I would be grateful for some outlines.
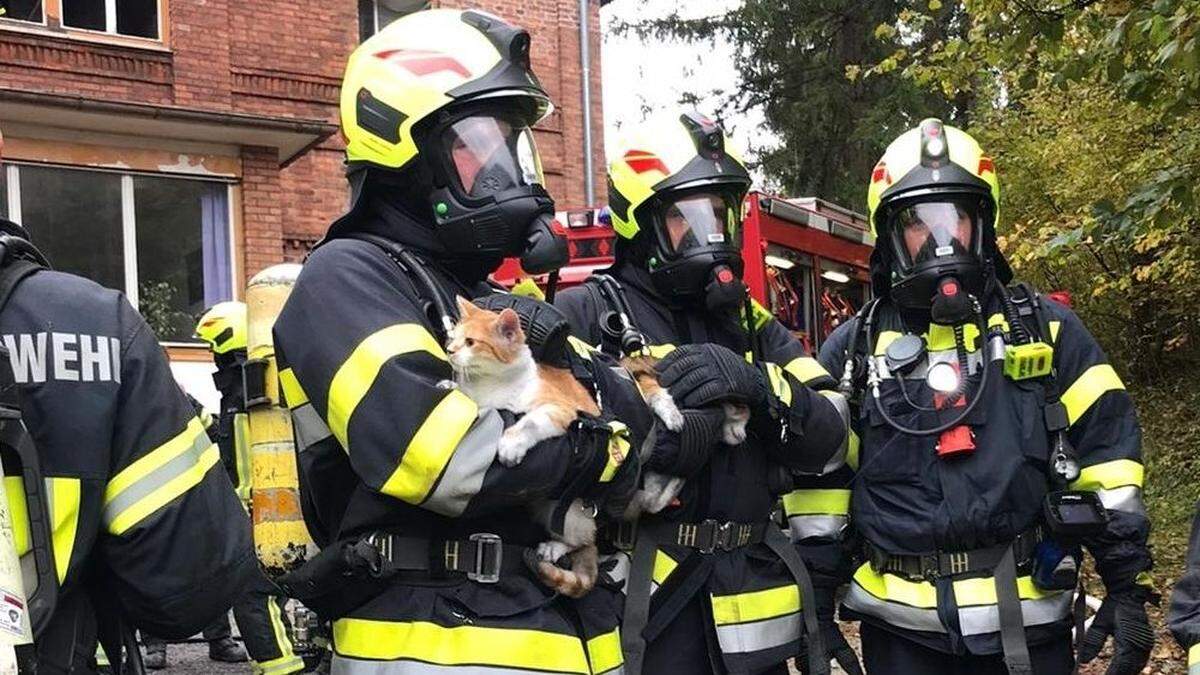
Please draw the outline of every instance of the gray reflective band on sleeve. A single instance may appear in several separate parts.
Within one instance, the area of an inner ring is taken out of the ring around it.
[[[1053,596],[1035,599],[1023,599],[1020,604],[1025,627],[1047,624],[1066,619],[1071,613],[1072,592],[1064,591]],[[1000,628],[999,611],[997,604],[958,608],[958,614],[962,635],[969,636],[998,632]]]
[[[293,426],[297,444],[297,450],[302,452],[308,448],[332,436],[332,432],[310,402],[291,410]]]
[[[754,652],[783,646],[800,639],[801,631],[801,614],[798,612],[755,622],[715,626],[721,651],[728,654]]]
[[[947,633],[946,627],[942,625],[935,609],[918,608],[896,602],[889,602],[876,597],[855,582],[851,582],[849,589],[843,601],[846,607],[854,611],[881,619],[892,626],[914,630],[938,633]]]
[[[469,665],[441,665],[409,660],[378,661],[354,659],[334,654],[332,661],[331,675],[530,675],[536,671],[487,666]],[[605,673],[621,672],[620,668]]]
[[[481,488],[487,471],[495,459],[498,444],[504,430],[503,419],[496,410],[481,409],[475,422],[461,439],[435,489],[422,506],[444,515],[457,516],[461,514]]]
[[[1142,496],[1141,488],[1134,486],[1126,486],[1117,488],[1095,490],[1105,508],[1110,510],[1119,511],[1141,515],[1145,515],[1146,511]]]
[[[791,540],[796,541],[810,537],[821,537],[839,539],[842,532],[848,523],[848,517],[844,515],[797,515],[788,517]]]
[[[201,456],[213,443],[202,429],[194,438],[190,447],[131,484],[106,503],[102,518],[106,528],[111,528],[113,521],[126,510],[156,490],[195,466],[200,460]]]
[[[839,469],[846,464],[849,447],[850,433],[849,435],[850,413],[848,402],[845,396],[839,392],[828,390],[818,392],[833,404],[839,415],[843,427],[846,431],[844,438],[839,448],[829,460],[822,471],[822,475],[828,474]]]

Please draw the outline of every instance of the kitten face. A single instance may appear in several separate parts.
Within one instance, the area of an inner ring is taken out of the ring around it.
[[[525,350],[525,336],[521,328],[518,315],[511,309],[505,309],[498,313],[483,309],[458,296],[457,301],[461,319],[451,332],[447,352],[451,366],[456,372],[466,374],[483,374],[501,371],[516,362]]]

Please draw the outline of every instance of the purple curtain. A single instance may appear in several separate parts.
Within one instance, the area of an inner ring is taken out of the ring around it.
[[[212,183],[201,197],[201,221],[205,308],[233,298],[229,232],[228,188],[224,183]]]

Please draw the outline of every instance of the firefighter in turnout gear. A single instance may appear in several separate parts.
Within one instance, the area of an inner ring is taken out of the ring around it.
[[[656,356],[659,379],[683,413],[683,430],[673,433],[658,421],[652,449],[643,461],[647,471],[687,479],[674,502],[655,513],[643,514],[636,528],[622,630],[628,673],[787,673],[787,661],[800,652],[802,635],[816,633],[815,614],[800,610],[811,606],[809,579],[793,547],[769,518],[779,495],[792,485],[792,474],[824,474],[843,463],[847,419],[844,398],[831,389],[835,381],[763,307],[751,305],[741,279],[740,209],[751,179],[719,126],[700,114],[686,112],[653,120],[632,131],[621,143],[609,168],[609,202],[617,238],[615,263],[608,271],[560,294],[555,304],[569,317],[576,337],[613,356]],[[721,428],[728,402],[749,409],[748,436],[723,438]]]
[[[175,381],[155,335],[120,293],[73,275],[52,271],[20,225],[0,220],[0,332],[23,421],[33,438],[45,483],[44,504],[25,500],[20,476],[4,454],[7,493],[27,586],[33,583],[31,537],[42,516],[50,523],[53,575],[36,583],[58,584],[56,606],[46,625],[35,633],[37,673],[93,673],[98,639],[117,671],[121,665],[113,654],[137,654],[134,627],[177,640],[194,634],[231,606],[255,571],[249,522],[219,462],[219,452]]]
[[[871,261],[875,300],[833,334],[820,349],[821,364],[839,377],[854,406],[854,481],[810,485],[788,496],[794,503],[820,506],[795,511],[850,525],[861,539],[861,555],[842,605],[842,619],[861,620],[864,663],[869,673],[1072,673],[1072,599],[1083,549],[1091,553],[1108,595],[1079,652],[1080,661],[1090,661],[1112,635],[1116,652],[1108,674],[1131,675],[1141,672],[1154,641],[1144,605],[1154,597],[1149,585],[1148,522],[1142,500],[1141,435],[1131,399],[1097,343],[1073,312],[1021,284],[1010,286],[1012,272],[995,244],[1000,192],[995,166],[968,134],[930,118],[894,141],[874,169],[867,198],[877,243]],[[835,548],[844,528],[810,533],[812,548]]]
[[[601,583],[579,600],[556,594],[544,583],[532,548],[547,538],[546,526],[532,521],[526,505],[541,498],[569,499],[601,485],[608,494],[592,502],[597,513],[622,512],[635,487],[640,430],[625,416],[611,417],[623,399],[632,410],[644,410],[636,388],[604,366],[587,370],[603,404],[602,418],[580,418],[565,435],[541,441],[514,467],[496,459],[502,433],[516,421],[511,413],[481,407],[454,386],[445,347],[458,296],[483,302],[497,292],[485,279],[506,256],[520,256],[526,270],[542,273],[565,262],[565,246],[550,229],[554,206],[545,189],[530,127],[550,110],[550,101],[530,69],[528,32],[479,11],[429,10],[402,17],[362,44],[349,59],[342,92],[342,126],[346,136],[352,204],[309,257],[274,327],[281,386],[295,426],[302,501],[306,524],[322,553],[279,581],[288,593],[333,622],[334,673],[604,673],[620,671],[619,593]],[[533,337],[567,332],[537,323],[554,308],[533,300],[526,333]],[[571,368],[594,363],[569,353]]]

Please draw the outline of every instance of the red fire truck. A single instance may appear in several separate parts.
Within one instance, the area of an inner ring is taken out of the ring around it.
[[[744,277],[752,295],[813,350],[837,325],[851,317],[870,296],[868,262],[873,242],[865,216],[817,198],[789,199],[753,192],[747,198],[743,237]],[[612,263],[614,236],[604,209],[560,212],[555,218],[567,233],[572,261],[560,273],[560,288],[582,283],[594,270],[606,267]],[[509,286],[527,277],[515,260],[509,260],[493,275],[496,280]],[[546,278],[534,279],[543,288]]]

